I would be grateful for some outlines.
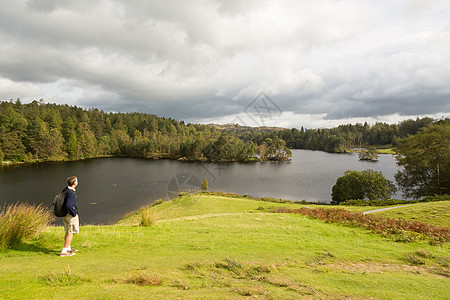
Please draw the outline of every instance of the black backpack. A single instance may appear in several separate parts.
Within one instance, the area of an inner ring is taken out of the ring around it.
[[[65,202],[64,200],[65,196],[69,190],[69,189],[66,190],[59,193],[55,196],[53,201],[54,215],[57,217],[63,217],[67,215],[67,212],[65,206]]]

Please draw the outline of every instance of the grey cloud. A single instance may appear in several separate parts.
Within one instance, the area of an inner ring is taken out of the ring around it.
[[[226,115],[230,115],[239,113],[245,108],[227,98],[204,96],[188,97],[181,101],[169,101],[161,98],[145,99],[124,99],[115,95],[101,94],[95,97],[87,95],[80,104],[85,107],[98,107],[101,103],[101,109],[106,111],[123,112],[138,112],[155,114],[161,116],[173,118],[178,120],[197,119],[220,117]]]
[[[379,116],[383,116],[392,114],[396,114],[405,116],[410,115],[432,115],[450,111],[450,103],[448,95],[438,96],[434,95],[428,96],[425,94],[409,97],[385,98],[367,99],[363,101],[353,100],[345,100],[341,102],[334,103],[328,111],[325,119],[334,119],[355,118]]]
[[[328,119],[393,115],[449,113],[450,49],[450,8],[441,1],[435,1],[419,12],[417,1],[409,1],[405,4],[386,2],[334,1],[309,2],[289,1],[260,1],[200,0],[189,2],[172,0],[166,1],[80,1],[32,0],[25,2],[0,3],[0,86],[0,99],[16,98],[17,88],[33,85],[28,94],[38,98],[64,100],[64,93],[74,104],[111,111],[139,111],[190,120],[221,117],[238,113],[263,90],[284,110],[300,114],[325,114]],[[53,94],[37,95],[39,89],[60,91]],[[414,10],[414,17],[403,17],[407,10]],[[9,80],[16,87],[8,90]]]
[[[96,1],[80,0],[76,1],[66,0],[28,0],[26,3],[26,7],[32,11],[35,11],[49,13],[56,10],[60,9],[71,10],[75,9],[79,10],[83,10],[88,11],[90,6],[95,5]]]

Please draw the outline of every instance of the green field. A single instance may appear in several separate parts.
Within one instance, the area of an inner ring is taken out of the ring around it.
[[[439,202],[417,203],[416,204],[399,208],[375,213],[375,214],[391,218],[398,218],[417,221],[424,222],[437,226],[450,227],[450,201],[441,201]]]
[[[131,214],[118,224],[111,226],[81,226],[81,233],[75,236],[71,245],[79,250],[76,256],[59,258],[64,230],[60,227],[51,227],[38,238],[16,250],[6,250],[0,254],[0,299],[60,299],[64,298],[87,299],[250,299],[448,299],[450,283],[448,278],[450,254],[448,244],[433,247],[425,241],[402,244],[360,228],[326,223],[299,215],[267,213],[270,206],[302,207],[300,205],[264,202],[242,197],[237,198],[198,194],[186,195],[154,207],[159,221],[155,227],[139,227],[139,214]],[[369,210],[373,208],[348,208],[352,210]],[[443,204],[448,208],[449,202]]]

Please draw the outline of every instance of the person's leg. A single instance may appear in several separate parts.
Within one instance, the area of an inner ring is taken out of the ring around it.
[[[64,217],[65,233],[65,238],[64,236],[65,243],[62,252],[64,252],[68,251],[73,253],[79,251],[71,248],[71,242],[75,233],[79,233],[79,218],[77,214],[75,217],[68,215]]]
[[[63,216],[63,221],[65,232],[64,241],[64,245],[62,250],[60,256],[70,256],[75,254],[68,250],[70,250],[70,244],[72,240],[73,236],[73,231],[72,233],[70,222],[71,217],[72,216],[68,215],[64,217]]]
[[[73,252],[77,252],[79,250],[73,249],[71,248],[70,243],[71,242],[74,235],[74,234],[79,233],[79,218],[77,214],[75,217],[71,218],[70,223],[69,232],[72,236],[67,238],[71,240],[69,240],[68,249]]]
[[[66,233],[65,236],[64,241],[65,239],[64,248],[69,248],[73,237],[73,233]]]

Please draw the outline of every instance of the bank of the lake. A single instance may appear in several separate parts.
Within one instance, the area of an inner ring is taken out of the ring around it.
[[[242,197],[237,198],[209,195],[187,195],[154,207],[159,220],[155,227],[136,227],[136,215],[131,215],[120,224],[107,226],[83,226],[71,244],[79,250],[75,257],[59,258],[63,231],[63,227],[51,227],[34,242],[23,245],[19,250],[8,250],[0,255],[0,299],[41,299],[70,297],[76,299],[108,298],[113,299],[156,298],[189,299],[197,298],[220,299],[240,299],[250,296],[261,299],[446,299],[448,292],[448,271],[443,264],[448,263],[448,245],[432,246],[421,240],[410,243],[399,243],[363,229],[326,223],[299,215],[267,213],[270,206],[298,207],[302,205],[264,202]]]
[[[350,169],[360,171],[366,169],[374,169],[381,172],[389,179],[393,181],[397,169],[395,157],[388,155],[381,155],[378,162],[367,162],[359,161],[357,154],[335,154],[318,151],[304,150],[292,150],[292,160],[287,162],[217,163],[184,162],[169,160],[155,160],[124,158],[103,158],[78,161],[41,163],[21,166],[5,166],[0,169],[0,203],[26,202],[49,205],[55,194],[64,187],[66,177],[77,174],[80,182],[77,191],[81,220],[82,224],[111,224],[116,222],[126,214],[159,199],[169,199],[186,189],[199,189],[202,181],[206,176],[210,190],[225,192],[234,192],[241,195],[246,194],[257,197],[269,197],[286,199],[296,201],[331,202],[331,190],[338,177],[343,175],[345,171]],[[401,195],[395,195],[401,200]]]

